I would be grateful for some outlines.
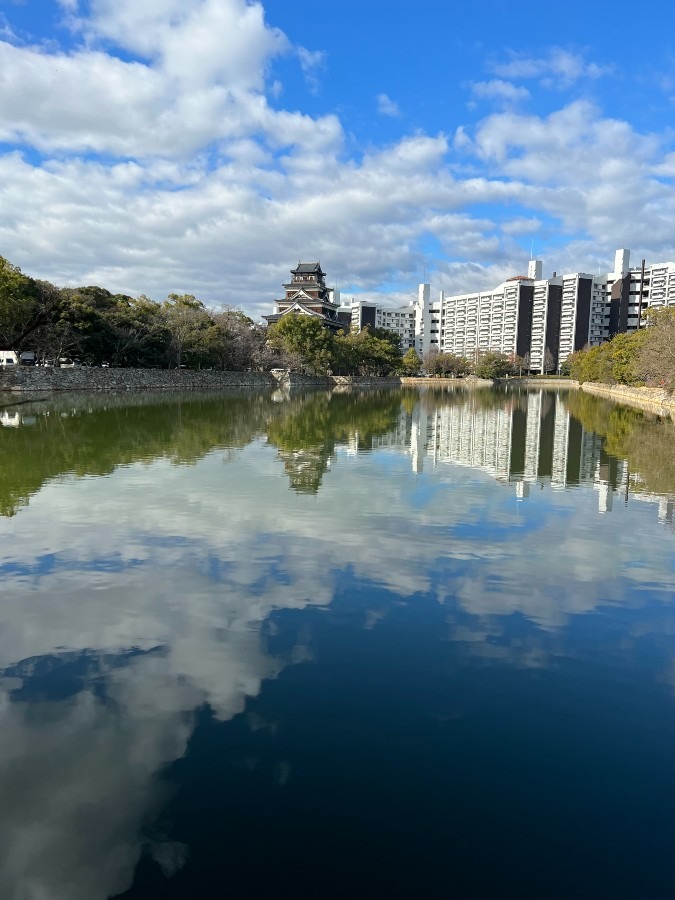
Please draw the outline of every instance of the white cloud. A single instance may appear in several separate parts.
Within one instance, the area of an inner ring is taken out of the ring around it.
[[[296,48],[296,51],[305,80],[308,87],[312,93],[318,93],[320,86],[319,72],[322,70],[326,62],[326,54],[322,51],[311,51],[301,46]]]
[[[500,223],[501,230],[507,234],[512,235],[529,235],[539,232],[542,228],[543,223],[539,218],[517,217],[516,218]]]
[[[398,104],[390,98],[384,93],[382,93],[377,96],[377,109],[379,114],[382,115],[395,118],[400,116],[400,110]]]
[[[630,245],[652,259],[675,254],[670,226],[673,198],[666,135],[640,135],[626,122],[604,118],[596,108],[580,100],[544,116],[518,115],[511,109],[473,125],[449,121],[454,140],[418,132],[386,147],[370,146],[364,153],[334,113],[316,116],[270,106],[268,96],[278,101],[283,88],[270,67],[281,54],[298,61],[308,78],[324,64],[322,53],[292,46],[289,38],[267,24],[261,4],[234,0],[156,0],[149,2],[99,0],[72,22],[83,42],[70,52],[0,41],[0,62],[5,88],[0,94],[0,140],[17,148],[0,156],[0,247],[3,254],[31,274],[62,284],[99,283],[113,290],[162,298],[171,290],[193,292],[209,303],[238,303],[254,316],[268,312],[291,263],[301,257],[321,258],[332,282],[369,292],[386,283],[415,284],[423,263],[422,245],[431,235],[450,257],[435,261],[434,288],[484,286],[502,271],[522,269],[522,252],[509,234],[479,212],[482,205],[516,206],[515,218],[538,218],[576,242],[556,250],[555,269],[563,257],[579,269],[590,254],[610,257],[614,246]],[[573,77],[587,65],[572,55],[554,51],[540,59],[512,58],[514,71]],[[508,102],[525,97],[524,88],[499,78],[473,85],[478,95]],[[382,94],[379,103],[393,112],[393,100]],[[110,49],[111,43],[124,51],[120,59]]]
[[[470,85],[473,96],[482,99],[495,100],[510,103],[514,103],[530,98],[530,92],[525,88],[521,86],[517,86],[510,82],[500,79],[495,79],[489,81],[475,82]]]
[[[537,79],[546,87],[566,88],[582,79],[596,79],[612,71],[609,67],[587,62],[580,53],[553,46],[544,56],[530,56],[512,51],[508,62],[493,64],[493,71],[500,77],[514,79]]]

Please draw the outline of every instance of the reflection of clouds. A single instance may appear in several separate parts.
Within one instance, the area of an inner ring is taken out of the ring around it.
[[[162,660],[144,659],[132,664],[119,682],[112,678],[111,691],[118,708],[95,697],[94,692],[86,688],[70,700],[55,702],[9,703],[5,694],[1,709],[0,780],[3,802],[0,829],[4,861],[0,876],[0,896],[11,898],[70,900],[105,898],[128,887],[139,851],[138,825],[163,799],[156,775],[162,766],[183,755],[191,731],[193,710],[199,698],[192,688],[151,671]],[[146,695],[149,686],[160,689],[157,699]]]
[[[243,710],[247,696],[257,695],[263,678],[275,676],[278,666],[261,651],[258,633],[243,629],[216,630],[212,621],[200,621],[199,615],[174,622],[174,631],[164,653],[141,656],[123,668],[110,668],[105,675],[105,701],[86,685],[72,700],[53,702],[9,702],[7,693],[1,694],[0,790],[3,797],[0,834],[7,861],[0,876],[0,896],[72,900],[105,898],[128,887],[141,849],[139,826],[160,804],[164,796],[159,779],[160,770],[184,754],[193,726],[195,708],[208,701],[217,717],[226,720]],[[182,849],[159,843],[151,851],[162,867],[176,866],[184,855]]]
[[[163,650],[107,671],[105,700],[88,685],[73,699],[49,703],[8,702],[8,693],[17,686],[13,677],[1,683],[0,789],[5,802],[0,826],[9,861],[0,880],[3,896],[13,897],[11,885],[22,885],[26,898],[104,898],[127,887],[140,849],[140,822],[162,801],[158,772],[185,751],[196,707],[207,702],[222,721],[236,715],[284,663],[265,654],[261,633],[273,610],[328,605],[334,597],[337,573],[349,566],[357,579],[371,581],[404,598],[426,592],[472,616],[472,625],[451,626],[451,639],[469,645],[472,655],[534,667],[547,665],[547,652],[535,637],[500,642],[506,617],[517,612],[553,634],[573,615],[610,603],[639,606],[644,600],[635,587],[649,583],[650,591],[673,591],[672,537],[652,523],[649,510],[617,508],[610,519],[596,517],[594,492],[538,493],[525,505],[490,477],[448,465],[416,477],[409,472],[409,459],[391,450],[351,457],[340,450],[318,496],[290,492],[277,451],[260,439],[248,446],[226,467],[219,451],[188,468],[161,461],[125,467],[104,478],[64,478],[45,486],[18,518],[0,520],[0,565],[4,585],[0,639],[0,670],[20,660],[85,649],[121,656],[131,648]],[[183,849],[160,844],[153,851],[167,867],[181,864]],[[310,636],[301,636],[285,663],[312,659]],[[364,609],[364,626],[377,627],[381,611]],[[277,781],[284,785],[292,773],[279,768]]]
[[[206,615],[214,626],[261,622],[273,608],[331,602],[333,571],[350,565],[358,577],[376,581],[403,597],[433,589],[439,597],[458,595],[468,610],[482,613],[520,611],[553,628],[569,613],[593,608],[598,601],[621,602],[628,599],[627,586],[647,582],[671,591],[674,580],[662,561],[674,552],[667,532],[654,528],[639,508],[618,508],[613,519],[600,519],[594,512],[594,492],[542,493],[525,507],[489,478],[449,467],[415,479],[406,472],[406,459],[389,454],[386,476],[380,473],[378,455],[340,456],[320,494],[304,497],[288,491],[273,450],[258,443],[248,448],[234,465],[222,467],[217,453],[190,469],[159,463],[128,468],[105,479],[68,480],[47,486],[9,529],[3,519],[0,563],[33,565],[37,557],[56,556],[57,562],[47,574],[5,575],[24,594],[50,595],[49,603],[39,604],[40,616],[53,619],[49,630],[37,627],[38,645],[30,643],[32,621],[19,613],[15,633],[0,636],[0,663],[13,662],[20,647],[24,657],[50,651],[50,640],[40,645],[42,635],[62,632],[56,646],[127,647],[143,641],[173,641],[183,605],[189,597],[190,610],[183,618]],[[74,564],[118,558],[120,572],[74,571]],[[636,547],[635,530],[651,535]],[[9,603],[26,609],[26,598]],[[74,618],[72,609],[79,604],[83,614]],[[75,627],[74,645],[67,639]]]

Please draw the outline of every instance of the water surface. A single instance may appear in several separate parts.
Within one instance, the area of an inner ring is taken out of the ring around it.
[[[0,896],[14,900],[126,898],[256,897],[290,892],[309,897],[672,897],[675,892],[675,565],[675,425],[578,393],[450,391],[291,395],[82,396],[0,408],[0,846]]]

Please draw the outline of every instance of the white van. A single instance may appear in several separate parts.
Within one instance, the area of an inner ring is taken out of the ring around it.
[[[36,361],[36,355],[34,351],[24,351],[0,350],[0,367],[7,367],[21,365],[35,365]]]

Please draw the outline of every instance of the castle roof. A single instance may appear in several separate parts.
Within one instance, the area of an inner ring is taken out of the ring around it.
[[[313,262],[305,263],[299,262],[296,268],[290,271],[293,274],[325,274],[322,270],[319,262]]]

